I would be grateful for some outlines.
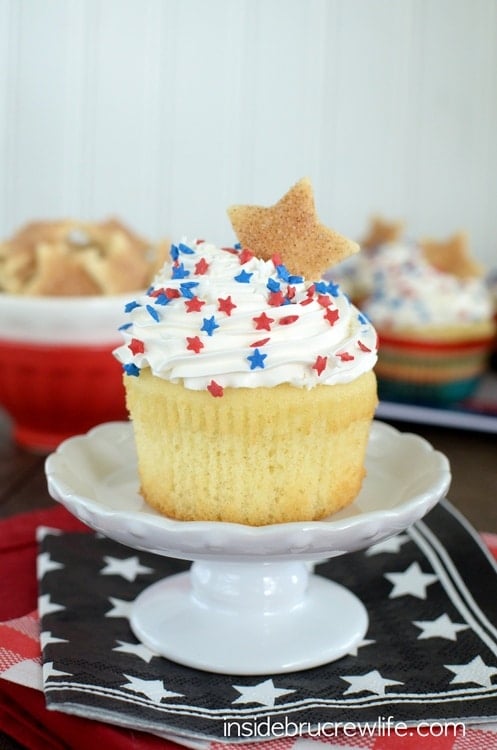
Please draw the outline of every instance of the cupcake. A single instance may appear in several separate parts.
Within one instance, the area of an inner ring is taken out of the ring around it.
[[[463,400],[473,393],[487,367],[491,344],[495,329],[490,296],[481,275],[481,269],[470,256],[466,236],[460,233],[447,242],[425,241],[419,244],[393,243],[383,246],[375,256],[373,267],[373,292],[363,305],[363,311],[375,325],[379,336],[379,354],[376,369],[380,399],[420,404],[446,406]]]
[[[236,206],[228,211],[241,244],[221,249],[205,241],[183,241],[171,247],[171,255],[145,295],[128,302],[127,320],[121,328],[125,343],[114,352],[123,365],[127,403],[134,430],[142,495],[161,514],[177,519],[223,521],[257,525],[324,518],[353,501],[361,488],[369,430],[377,402],[374,366],[376,359],[376,332],[336,285],[316,277],[319,267],[328,268],[334,255],[340,259],[358,246],[318,223],[309,180],[301,180],[274,207]],[[303,276],[309,267],[312,280]]]
[[[376,215],[371,217],[367,233],[360,241],[361,252],[350,256],[342,262],[327,271],[324,277],[338,282],[343,290],[357,307],[361,308],[363,301],[369,297],[373,289],[373,275],[376,256],[384,245],[400,242],[404,234],[405,222],[400,220],[390,221]]]

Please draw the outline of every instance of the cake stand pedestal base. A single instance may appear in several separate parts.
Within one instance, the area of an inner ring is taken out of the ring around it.
[[[368,626],[367,612],[357,597],[344,587],[312,573],[307,562],[240,562],[196,561],[188,572],[171,576],[150,586],[134,601],[130,619],[132,630],[138,639],[156,653],[184,665],[211,672],[239,675],[261,675],[298,671],[334,661],[354,649],[365,636]]]

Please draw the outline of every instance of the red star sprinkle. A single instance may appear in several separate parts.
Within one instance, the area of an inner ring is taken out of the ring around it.
[[[255,347],[261,347],[263,346],[270,341],[270,337],[269,337],[262,339],[252,343],[251,345],[250,343],[250,347],[254,348]]]
[[[316,371],[319,377],[320,376],[326,367],[327,363],[327,357],[325,356],[318,355],[315,362],[312,367],[312,368],[316,370]]]
[[[276,292],[272,292],[270,293],[268,298],[268,302],[270,306],[280,306],[283,304],[284,296],[283,298],[283,293],[282,291],[278,291]]]
[[[297,315],[290,315],[283,317],[278,321],[280,325],[288,325],[294,323],[300,317]]]
[[[193,337],[187,337],[188,344],[186,348],[198,354],[204,346],[201,340],[198,336]]]
[[[166,296],[170,299],[176,298],[180,297],[180,293],[179,289],[173,288],[165,288],[167,289],[163,290]]]
[[[257,317],[253,318],[255,324],[256,330],[264,330],[271,331],[271,325],[274,321],[274,319],[270,318],[263,312],[262,314]]]
[[[369,348],[359,340],[358,341],[358,346],[361,351],[366,352],[371,352],[371,349]]]
[[[225,312],[230,317],[232,310],[238,306],[233,303],[230,295],[226,299],[218,298],[218,311]]]
[[[254,257],[254,253],[249,249],[248,248],[244,248],[239,254],[239,256],[240,264],[244,264],[250,260]]]
[[[346,352],[341,352],[343,353],[337,353],[337,357],[343,362],[351,361],[354,360],[354,356]]]
[[[207,387],[207,390],[210,392],[213,397],[222,397],[224,394],[224,390],[222,386],[221,386],[213,380],[212,379],[210,383]]]
[[[317,296],[317,300],[320,305],[324,307],[328,307],[331,303],[332,301],[329,295],[319,294]]]
[[[339,313],[338,309],[332,309],[328,307],[324,316],[323,316],[330,324],[332,326],[335,324],[339,317]]]
[[[209,265],[205,259],[206,258],[202,258],[196,263],[195,267],[194,272],[197,275],[204,275],[207,271],[209,267]]]
[[[194,312],[199,312],[206,301],[201,300],[196,296],[192,298],[185,300],[185,305],[187,313]]]
[[[145,349],[144,343],[136,338],[132,338],[131,342],[128,345],[128,347],[134,355],[138,354],[139,353],[143,353]]]

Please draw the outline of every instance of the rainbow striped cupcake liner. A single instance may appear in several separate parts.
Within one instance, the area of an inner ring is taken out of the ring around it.
[[[398,401],[423,405],[447,406],[463,401],[472,395],[477,388],[483,374],[488,368],[492,339],[488,337],[471,340],[447,341],[425,341],[380,334],[378,360],[375,370],[378,381],[379,398],[383,400]]]

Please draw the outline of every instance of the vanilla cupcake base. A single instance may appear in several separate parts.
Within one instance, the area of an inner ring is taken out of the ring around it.
[[[142,495],[150,505],[166,516],[182,520],[205,520],[234,522],[257,526],[268,524],[324,518],[351,503],[359,493],[365,473],[364,462],[371,422],[377,404],[375,375],[370,371],[349,383],[330,386],[322,385],[306,390],[285,384],[270,388],[227,388],[221,398],[214,398],[206,391],[191,390],[152,375],[149,369],[143,369],[139,377],[124,376],[128,409],[133,422]]]

